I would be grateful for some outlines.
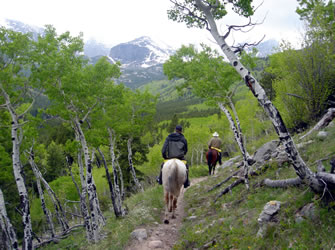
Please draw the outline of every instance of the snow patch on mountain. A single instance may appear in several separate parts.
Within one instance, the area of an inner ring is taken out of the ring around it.
[[[164,45],[165,48],[160,47],[160,45],[147,36],[144,36],[128,42],[119,44],[111,48],[109,55],[111,57],[116,61],[120,61],[122,65],[122,68],[147,68],[159,64],[163,64],[174,52],[174,50]]]
[[[37,26],[26,24],[22,22],[14,20],[2,18],[0,18],[0,25],[8,29],[18,32],[24,33],[24,34],[28,33],[32,33],[34,38],[36,39],[37,38],[38,34],[43,34],[44,30],[45,29]]]

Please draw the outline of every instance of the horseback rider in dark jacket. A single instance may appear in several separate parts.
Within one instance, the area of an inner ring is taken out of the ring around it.
[[[182,127],[179,125],[177,125],[174,133],[169,134],[164,143],[162,150],[162,155],[164,159],[169,159],[176,158],[181,160],[185,160],[185,156],[188,150],[187,145],[187,141],[182,133]],[[188,176],[189,168],[188,169],[188,164],[186,162],[187,175],[186,180],[183,187],[187,188],[190,184]],[[159,184],[162,184],[162,168],[164,164],[164,162],[161,166],[160,174],[157,180]]]

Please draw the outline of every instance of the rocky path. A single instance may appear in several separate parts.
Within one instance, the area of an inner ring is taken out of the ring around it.
[[[176,219],[170,220],[170,224],[164,224],[163,221],[164,212],[163,214],[161,222],[149,227],[145,227],[137,229],[132,233],[136,235],[125,249],[128,250],[148,250],[152,249],[163,250],[170,250],[175,244],[179,238],[179,231],[182,225],[182,222],[184,218],[184,194],[188,189],[182,188],[177,204]],[[191,186],[195,185],[205,179],[206,177],[194,179],[191,180]]]

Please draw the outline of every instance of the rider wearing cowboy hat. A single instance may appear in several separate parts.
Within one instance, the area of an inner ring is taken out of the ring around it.
[[[209,150],[210,149],[214,149],[218,151],[219,160],[219,164],[222,165],[222,160],[221,149],[222,141],[219,137],[219,135],[216,131],[215,133],[214,131],[213,136],[208,143]]]

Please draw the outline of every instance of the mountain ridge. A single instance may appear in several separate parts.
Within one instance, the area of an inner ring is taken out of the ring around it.
[[[163,72],[163,63],[176,52],[171,46],[153,41],[149,36],[142,36],[133,40],[115,45],[111,47],[94,39],[90,39],[84,43],[84,55],[88,57],[89,63],[94,64],[101,56],[106,56],[112,64],[117,61],[121,62],[121,68],[122,76],[116,81],[124,83],[128,87],[134,89],[153,81],[165,80],[167,79]],[[0,19],[0,25],[13,30],[24,33],[31,32],[36,40],[39,33],[43,33],[44,29],[42,28],[26,24],[22,22],[8,19]],[[257,47],[259,57],[265,57],[274,52],[273,49],[278,46],[278,42],[273,39],[260,43]]]

